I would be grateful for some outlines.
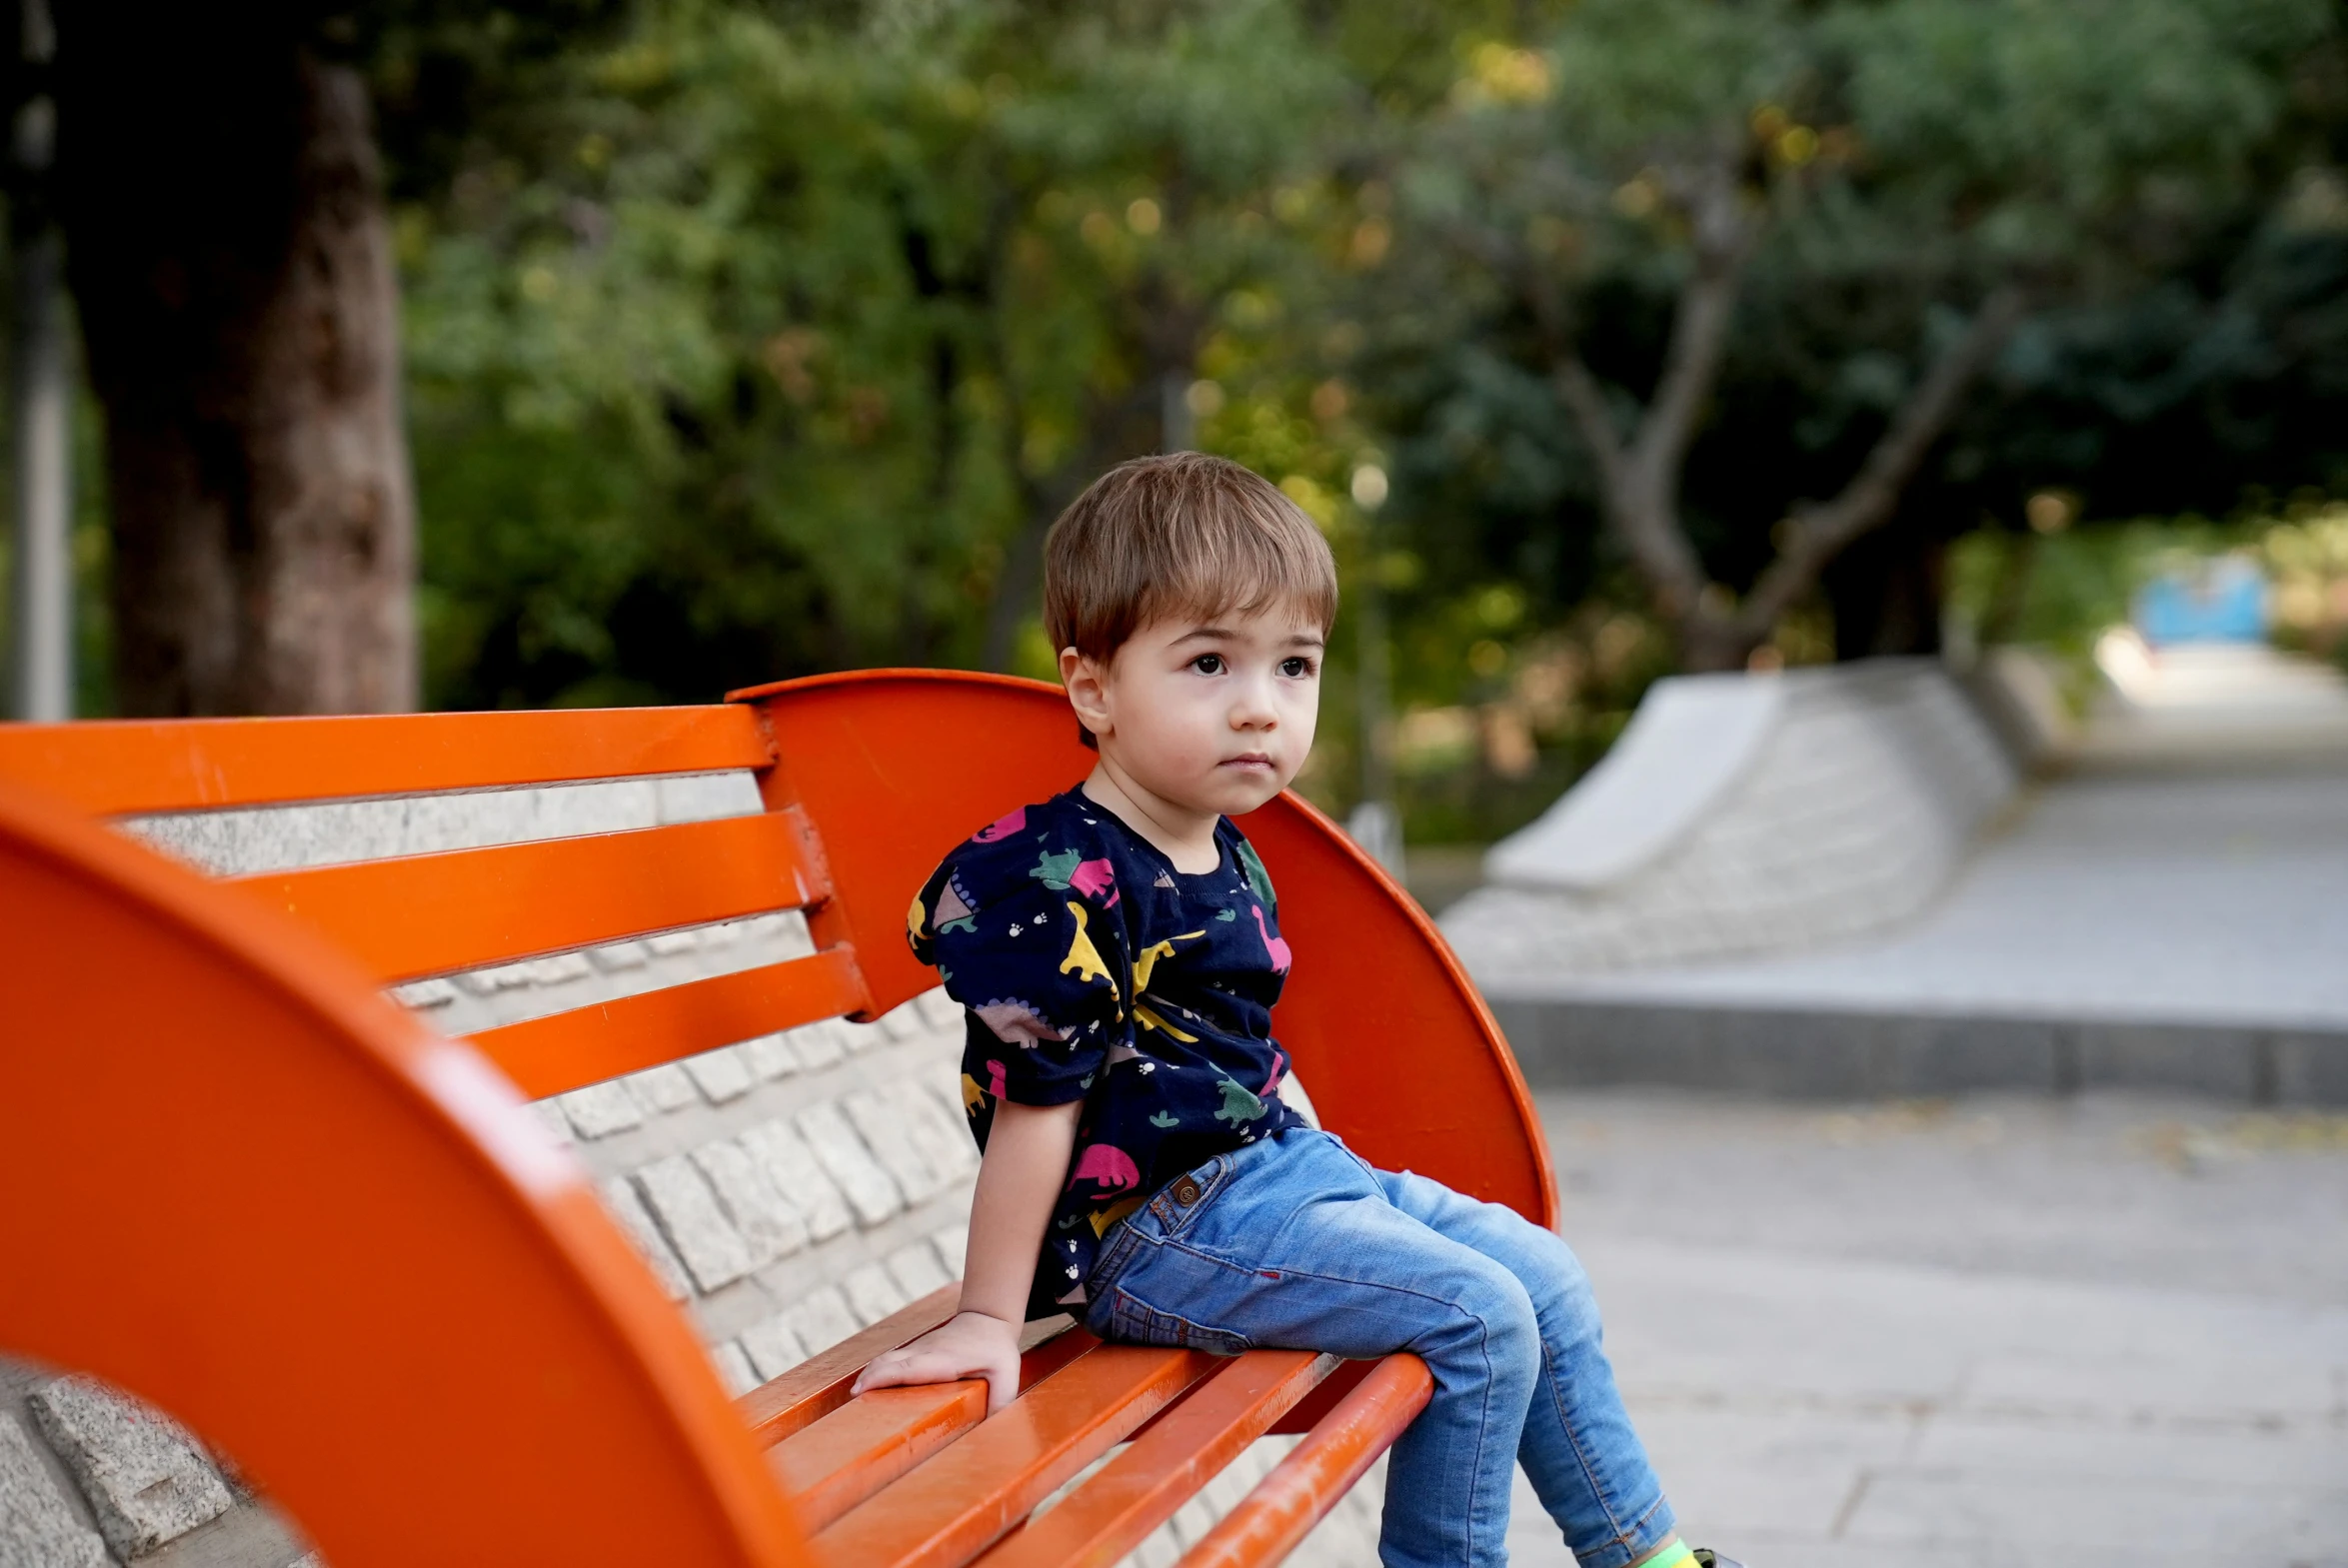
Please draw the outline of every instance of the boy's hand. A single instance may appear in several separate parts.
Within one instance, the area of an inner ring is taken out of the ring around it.
[[[937,1329],[870,1362],[854,1383],[851,1394],[859,1395],[873,1388],[930,1384],[982,1377],[989,1383],[989,1415],[1005,1409],[1018,1394],[1020,1377],[1019,1325],[985,1313],[965,1310]]]

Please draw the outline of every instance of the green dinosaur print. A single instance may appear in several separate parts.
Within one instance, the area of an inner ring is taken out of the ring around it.
[[[960,918],[943,922],[938,928],[940,932],[953,931],[975,934],[977,930],[975,915],[967,915]]]
[[[1219,921],[1230,921],[1236,919],[1236,911],[1226,908],[1217,911],[1213,918]]]
[[[1250,844],[1242,840],[1237,850],[1242,869],[1250,887],[1266,908],[1276,914],[1277,900],[1270,878],[1262,863]]]
[[[1170,1129],[1180,1124],[1180,1118],[1169,1112],[1161,1111],[1152,1115],[1149,1119],[1152,1124],[1162,1129]]]
[[[1263,1116],[1266,1107],[1260,1098],[1232,1079],[1226,1077],[1218,1080],[1217,1085],[1221,1092],[1223,1100],[1222,1106],[1214,1114],[1215,1119],[1230,1121],[1234,1126]]]
[[[1082,858],[1080,850],[1073,848],[1056,853],[1048,852],[1041,855],[1038,864],[1030,870],[1029,876],[1042,880],[1050,889],[1064,891],[1069,889]]]

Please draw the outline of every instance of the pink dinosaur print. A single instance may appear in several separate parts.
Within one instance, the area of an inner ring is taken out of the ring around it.
[[[986,1063],[990,1075],[989,1092],[999,1103],[1007,1098],[1006,1066],[1001,1060],[989,1059]]]
[[[972,836],[973,841],[985,843],[998,841],[1023,830],[1026,824],[1026,807],[1022,805],[975,832]]]
[[[1287,1065],[1287,1061],[1283,1054],[1275,1046],[1272,1051],[1273,1057],[1273,1065],[1261,1091],[1261,1096],[1266,1099],[1271,1098],[1276,1092]]]
[[[1086,1148],[1079,1158],[1069,1183],[1071,1187],[1084,1180],[1092,1180],[1109,1189],[1115,1190],[1137,1185],[1140,1179],[1140,1171],[1134,1159],[1122,1149],[1106,1144],[1095,1144]]]
[[[1251,904],[1250,908],[1265,944],[1273,972],[1279,974],[1288,972],[1291,962],[1291,951],[1288,943],[1282,938],[1269,934],[1260,905]]]
[[[1115,880],[1113,864],[1107,857],[1080,862],[1070,879],[1070,885],[1087,897],[1096,896],[1105,891],[1108,895],[1102,907],[1114,907],[1119,900],[1120,893]]]

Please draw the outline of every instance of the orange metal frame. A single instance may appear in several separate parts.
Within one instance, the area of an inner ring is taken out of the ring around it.
[[[631,865],[626,837],[213,884],[87,820],[86,812],[153,811],[751,767],[797,836],[758,841],[776,908],[804,904],[822,952],[733,980],[494,1031],[479,1042],[539,1093],[720,1041],[709,1032],[846,1010],[870,1016],[933,982],[903,945],[903,907],[947,849],[1009,805],[1073,785],[1090,765],[1056,687],[941,672],[868,672],[737,693],[727,709],[0,728],[0,1103],[36,1108],[0,1139],[0,1342],[131,1387],[218,1442],[343,1566],[484,1557],[600,1563],[957,1562],[1003,1534],[1051,1487],[1162,1407],[1180,1400],[1054,1528],[1085,1535],[1087,1560],[1121,1549],[1170,1488],[1197,1484],[1153,1469],[1195,1429],[1216,1451],[1335,1410],[1210,1543],[1213,1561],[1263,1561],[1283,1550],[1425,1399],[1424,1368],[1406,1357],[1341,1368],[1291,1356],[1237,1377],[1177,1354],[1094,1346],[1081,1335],[1031,1355],[1033,1377],[1054,1373],[978,1448],[954,1440],[978,1417],[968,1389],[911,1394],[907,1411],[842,1409],[851,1345],[760,1391],[738,1410],[680,1318],[558,1146],[474,1047],[438,1038],[373,986],[451,952],[486,961],[639,922],[616,887],[534,915],[539,880],[557,866]],[[1553,1224],[1548,1158],[1519,1074],[1485,1008],[1425,917],[1319,813],[1283,794],[1242,823],[1276,878],[1283,930],[1300,955],[1274,1023],[1329,1125],[1376,1163],[1410,1167]],[[678,913],[751,904],[737,855],[709,868],[684,856],[637,906],[646,929]],[[526,893],[451,922],[447,885],[418,861],[497,870]],[[407,878],[441,914],[387,914],[362,894]],[[800,1520],[777,1470],[809,1469]],[[1005,1562],[1047,1559],[1016,1532]]]

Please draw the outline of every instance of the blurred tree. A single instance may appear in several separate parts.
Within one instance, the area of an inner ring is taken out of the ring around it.
[[[851,22],[737,6],[683,4],[649,12],[614,46],[577,53],[544,93],[486,121],[459,158],[447,201],[405,216],[416,431],[425,448],[430,684],[436,700],[475,703],[631,701],[864,661],[1010,664],[1034,607],[1037,541],[1057,510],[1108,463],[1183,438],[1199,354],[1230,312],[1258,306],[1285,242],[1265,198],[1293,172],[1309,176],[1336,80],[1276,2],[1209,6],[877,8]]]
[[[91,383],[103,408],[112,544],[112,664],[116,710],[128,714],[300,713],[405,709],[417,700],[415,503],[402,407],[398,288],[366,72],[381,65],[408,93],[398,122],[412,176],[478,106],[483,87],[601,16],[597,0],[553,0],[493,10],[431,0],[359,7],[288,0],[216,9],[130,0],[82,0],[56,9],[57,201]]]
[[[290,713],[408,708],[415,701],[412,593],[414,512],[400,406],[396,281],[363,82],[307,14],[283,4],[220,9],[112,0],[57,7],[58,202],[92,383],[104,408],[114,550],[113,615],[116,704],[123,714]]]
[[[1907,488],[2032,305],[2110,298],[2146,284],[2238,212],[2241,193],[2286,107],[2288,65],[2327,29],[2317,0],[2147,0],[2143,3],[1927,0],[1835,5],[1584,0],[1537,49],[1487,39],[1469,49],[1450,105],[1399,168],[1407,216],[1424,243],[1409,288],[1435,274],[1488,280],[1458,300],[1497,354],[1482,373],[1503,382],[1530,377],[1574,430],[1607,528],[1692,668],[1738,667],[1843,550],[1892,519]],[[1703,474],[1744,353],[1770,357],[1753,382],[1780,406],[1813,365],[1806,447],[1837,460]]]

